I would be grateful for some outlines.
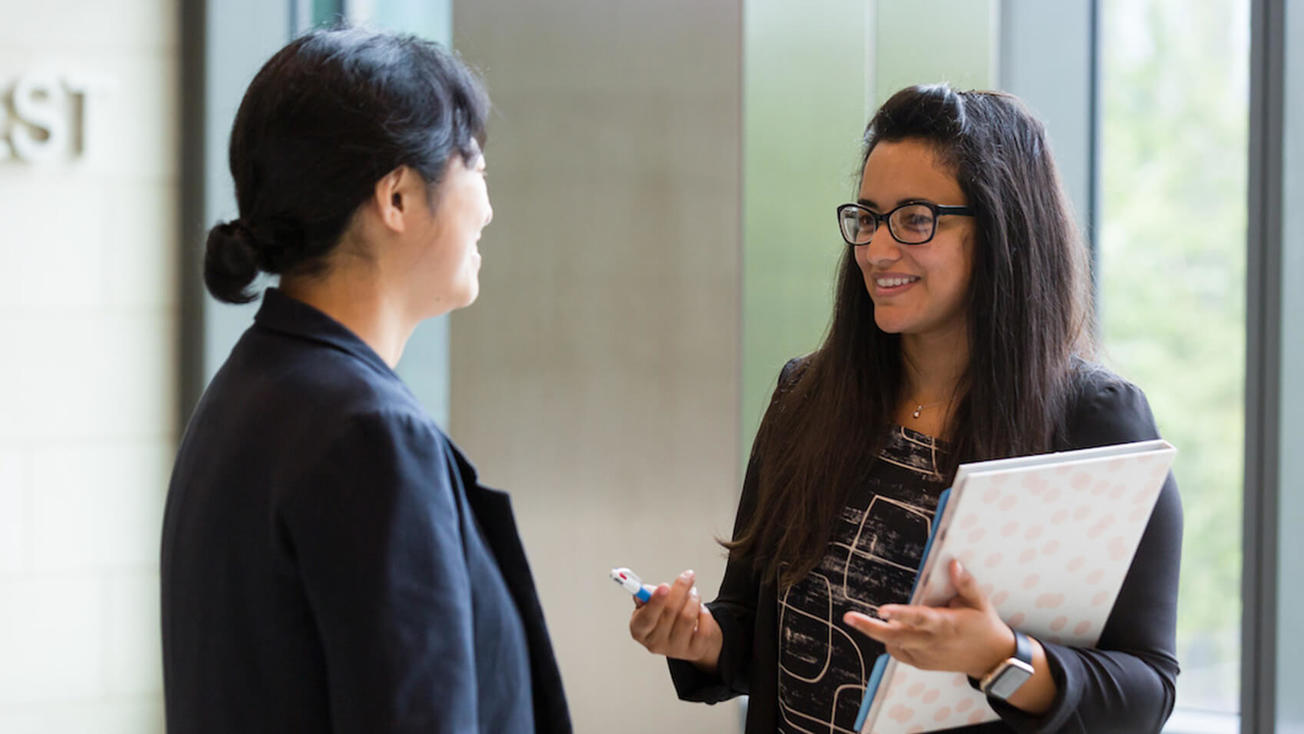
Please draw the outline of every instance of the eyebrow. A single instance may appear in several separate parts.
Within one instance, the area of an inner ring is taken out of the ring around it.
[[[899,200],[894,207],[909,203],[936,203],[926,197],[921,197],[916,196],[912,197],[906,197]],[[871,200],[858,197],[857,202],[858,204],[872,210],[880,210],[877,204]]]

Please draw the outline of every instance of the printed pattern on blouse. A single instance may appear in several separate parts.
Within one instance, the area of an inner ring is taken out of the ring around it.
[[[837,524],[823,560],[805,579],[778,594],[779,648],[778,683],[780,716],[779,731],[786,733],[855,734],[853,726],[873,663],[884,646],[846,626],[841,620],[847,610],[871,614],[882,604],[908,602],[943,484],[935,469],[945,445],[927,436],[899,426],[893,430],[865,482],[854,491]]]

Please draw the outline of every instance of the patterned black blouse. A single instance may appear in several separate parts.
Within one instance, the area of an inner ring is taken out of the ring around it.
[[[926,436],[897,429],[898,435],[847,513],[842,535],[815,577],[785,595],[747,560],[730,560],[718,595],[709,605],[723,636],[719,669],[710,674],[685,661],[668,660],[677,695],[683,700],[717,703],[745,693],[751,696],[746,725],[747,734],[803,731],[848,732],[861,695],[865,670],[881,648],[839,624],[843,609],[872,609],[879,603],[906,599],[915,568],[941,487],[927,475],[933,464],[932,443]],[[1178,662],[1175,656],[1175,630],[1182,529],[1181,501],[1177,486],[1170,473],[1096,650],[1086,650],[1040,641],[1059,691],[1049,711],[1037,717],[992,701],[1002,720],[954,730],[968,732],[1053,732],[1135,734],[1159,731],[1173,709]],[[1153,439],[1159,436],[1143,391],[1100,366],[1078,360],[1074,366],[1075,394],[1066,409],[1064,431],[1056,436],[1050,448],[1060,451]],[[757,473],[749,470],[740,499],[736,528],[744,527],[757,505]],[[798,360],[786,366],[779,385],[790,385]]]
[[[778,595],[779,659],[778,677],[780,732],[852,732],[869,673],[883,645],[847,627],[841,620],[847,610],[873,614],[881,604],[908,602],[941,490],[945,489],[936,469],[945,444],[904,427],[895,427],[866,481],[854,491],[834,531],[824,559],[805,579]]]

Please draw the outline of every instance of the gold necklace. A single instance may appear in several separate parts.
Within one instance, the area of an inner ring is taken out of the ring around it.
[[[933,406],[941,403],[943,401],[938,401],[930,403],[923,403],[917,404],[911,416],[915,419],[919,419],[924,408]]]

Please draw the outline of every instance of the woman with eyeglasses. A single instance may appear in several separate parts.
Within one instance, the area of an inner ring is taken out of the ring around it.
[[[421,38],[347,28],[310,32],[273,55],[251,82],[234,121],[229,154],[240,217],[210,230],[203,275],[210,294],[224,303],[249,303],[259,273],[279,275],[279,287],[264,290],[258,314],[209,385],[189,421],[171,478],[162,538],[162,632],[167,730],[176,733],[570,732],[561,679],[507,495],[480,485],[474,470],[393,370],[419,322],[471,304],[478,295],[479,237],[491,218],[483,151],[489,102],[480,81],[456,56]]]
[[[959,463],[1157,438],[1154,421],[1142,391],[1093,362],[1090,294],[1085,249],[1072,220],[1041,124],[1010,94],[958,91],[939,85],[906,88],[889,99],[869,121],[856,201],[837,208],[837,223],[846,245],[829,332],[816,352],[786,364],[753,446],[722,584],[716,600],[701,604],[691,571],[658,588],[630,617],[630,634],[651,652],[666,656],[679,698],[712,703],[749,693],[746,732],[852,732],[870,664],[883,650],[919,669],[962,672],[979,681],[1015,656],[1031,662],[1032,675],[1002,698],[987,694],[1001,720],[965,728],[977,732],[1157,732],[1172,711],[1177,667],[1174,630],[1181,536],[1181,502],[1170,474],[1096,649],[1072,648],[1029,637],[1002,622],[971,571],[954,563],[949,570],[959,595],[945,608],[907,606],[924,545],[918,532],[908,532],[912,519],[931,518]],[[865,561],[848,568],[849,553]]]

